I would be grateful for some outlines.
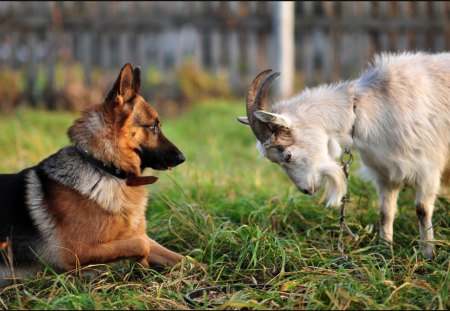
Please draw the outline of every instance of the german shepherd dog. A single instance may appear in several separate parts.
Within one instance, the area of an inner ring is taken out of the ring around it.
[[[103,102],[87,110],[67,131],[72,145],[63,148],[35,166],[14,174],[0,174],[0,186],[3,190],[0,199],[0,280],[14,276],[25,276],[40,270],[39,259],[59,271],[68,271],[90,264],[107,263],[122,259],[134,259],[145,267],[152,265],[174,265],[185,257],[165,248],[147,236],[145,213],[147,202],[147,190],[143,185],[155,182],[157,178],[152,176],[142,176],[143,170],[148,167],[158,170],[170,169],[184,162],[185,158],[178,148],[162,134],[160,120],[157,113],[140,94],[140,69],[127,64],[122,69],[115,83]]]

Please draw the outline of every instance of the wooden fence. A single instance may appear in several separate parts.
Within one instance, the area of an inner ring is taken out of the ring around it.
[[[139,65],[145,70],[153,66],[160,72],[167,72],[178,67],[187,59],[191,59],[197,66],[214,74],[226,73],[233,90],[243,92],[253,77],[261,70],[273,66],[277,54],[274,45],[272,13],[274,2],[202,2],[198,1],[150,2],[55,2],[49,1],[21,2],[0,2],[0,67],[24,68],[27,78],[27,86],[31,98],[40,96],[36,90],[39,83],[38,65],[45,66],[46,84],[52,85],[55,81],[54,71],[57,63],[70,63],[79,62],[82,66],[87,83],[91,82],[93,68],[116,72],[128,60],[134,65]],[[422,50],[434,52],[450,50],[450,2],[414,1],[377,1],[365,2],[304,1],[295,3],[295,58],[297,87],[351,78],[360,72],[375,52],[385,51]]]

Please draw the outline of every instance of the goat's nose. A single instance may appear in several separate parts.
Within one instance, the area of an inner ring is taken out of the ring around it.
[[[306,189],[300,189],[301,192],[305,194],[310,195],[311,194],[310,190]]]

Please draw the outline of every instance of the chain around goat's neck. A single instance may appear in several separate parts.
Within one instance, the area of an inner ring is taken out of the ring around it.
[[[350,149],[346,148],[344,152],[341,156],[340,160],[346,180],[346,190],[347,188],[346,194],[342,197],[341,202],[341,208],[339,221],[340,223],[340,228],[338,244],[338,249],[341,253],[342,257],[345,261],[348,261],[348,258],[344,251],[343,233],[345,229],[351,237],[352,237],[354,241],[358,241],[358,235],[355,235],[347,225],[345,222],[345,204],[350,200],[349,177],[349,169],[350,165],[353,161],[353,156]],[[349,159],[345,160],[345,158],[347,155]]]

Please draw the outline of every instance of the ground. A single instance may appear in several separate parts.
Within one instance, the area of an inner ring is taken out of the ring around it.
[[[258,156],[251,130],[236,122],[236,116],[245,114],[244,103],[213,100],[196,104],[191,110],[177,116],[163,118],[163,131],[186,155],[187,161],[172,171],[155,173],[161,179],[149,187],[148,234],[166,246],[190,257],[183,265],[170,269],[145,269],[129,260],[98,268],[104,269],[98,276],[81,278],[71,273],[56,274],[48,268],[36,277],[22,280],[11,286],[0,290],[0,309],[185,309],[190,308],[182,296],[198,288],[230,284],[269,284],[265,289],[250,288],[225,295],[217,293],[199,300],[216,308],[237,309],[243,308],[260,309],[450,309],[449,287],[450,253],[450,202],[448,196],[440,196],[437,202],[434,219],[436,243],[438,254],[434,261],[424,261],[418,251],[418,226],[413,205],[414,190],[407,188],[402,191],[395,223],[393,251],[378,243],[379,220],[376,195],[372,186],[357,177],[359,162],[352,163],[350,185],[352,200],[347,209],[347,223],[360,237],[356,243],[344,234],[346,253],[351,261],[343,262],[337,249],[339,229],[339,210],[323,206],[320,193],[315,197],[308,197],[297,191],[279,167]],[[35,164],[68,143],[66,130],[76,117],[77,113],[49,112],[20,108],[14,113],[0,116],[0,173],[10,173]],[[197,262],[207,263],[206,269],[199,266]]]

